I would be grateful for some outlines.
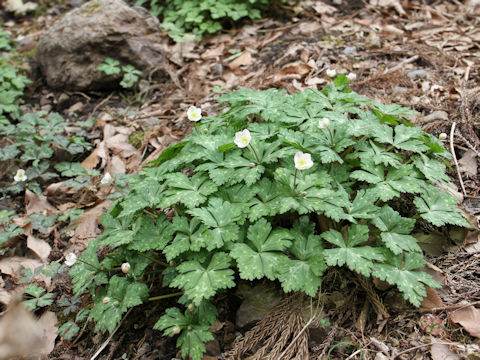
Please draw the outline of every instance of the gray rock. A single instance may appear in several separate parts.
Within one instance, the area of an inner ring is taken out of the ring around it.
[[[118,84],[121,74],[108,76],[97,70],[98,65],[104,62],[107,57],[115,58],[123,65],[130,64],[141,70],[146,74],[154,68],[164,68],[165,59],[162,43],[162,39],[158,19],[153,16],[144,8],[132,8],[120,0],[93,0],[80,7],[69,12],[42,34],[37,47],[37,59],[49,86],[53,88],[69,90],[90,90],[108,88]],[[160,72],[162,76],[167,76],[164,72]]]
[[[425,70],[421,69],[422,70],[417,70],[409,71],[407,74],[408,77],[412,80],[422,78],[426,78],[428,74],[427,73]]]
[[[343,54],[347,56],[353,56],[357,54],[357,48],[354,46],[347,46],[349,47],[345,47],[344,51],[343,49]]]
[[[447,113],[444,111],[437,110],[424,117],[423,122],[426,123],[435,122],[433,121],[438,121],[438,120],[447,122],[449,118]]]
[[[236,295],[244,299],[236,314],[236,325],[241,328],[254,323],[262,319],[279,303],[282,298],[282,293],[271,283],[262,283],[251,287],[246,283],[241,283],[239,284]]]

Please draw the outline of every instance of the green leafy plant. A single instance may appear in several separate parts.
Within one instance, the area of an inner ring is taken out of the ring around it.
[[[13,63],[11,59],[16,53],[8,32],[1,30],[0,33],[0,50],[4,52],[0,58],[0,122],[8,116],[12,118],[18,118],[20,112],[18,106],[25,87],[30,81],[27,77],[21,74],[21,73]]]
[[[128,309],[144,302],[179,296],[178,307],[169,307],[154,327],[168,336],[179,335],[177,345],[194,360],[201,359],[207,341],[213,338],[208,331],[216,316],[215,296],[236,286],[235,278],[247,280],[266,279],[279,282],[285,292],[299,291],[315,298],[322,282],[322,274],[330,267],[344,267],[364,277],[374,276],[396,286],[408,302],[418,307],[426,293],[425,286],[439,287],[432,277],[419,269],[425,264],[421,250],[411,232],[421,222],[441,226],[448,224],[463,226],[469,225],[457,208],[455,198],[433,186],[437,182],[448,182],[443,161],[451,156],[436,138],[413,126],[405,116],[415,112],[395,104],[385,105],[350,91],[347,77],[339,74],[332,84],[320,91],[311,89],[292,95],[276,89],[257,91],[246,89],[231,92],[218,99],[228,107],[220,116],[202,118],[195,126],[195,131],[180,143],[170,146],[140,174],[131,178],[129,194],[115,202],[109,213],[102,216],[103,234],[90,243],[70,272],[76,295],[89,290],[94,303],[91,313],[97,331],[112,331]],[[148,274],[162,270],[162,287],[156,282]],[[107,256],[99,258],[96,250],[100,247],[109,249]],[[128,262],[132,269],[126,274],[119,270],[123,262]]]
[[[0,213],[0,246],[5,244],[11,239],[15,237],[24,233],[24,230],[12,221],[15,214],[15,211],[1,210]],[[3,255],[5,249],[0,250],[0,255]]]
[[[28,113],[21,116],[16,124],[6,119],[0,119],[0,135],[10,138],[9,144],[0,149],[0,161],[13,160],[18,164],[12,170],[19,170],[24,172],[24,177],[13,185],[2,188],[3,193],[17,193],[23,190],[25,185],[38,194],[42,192],[40,184],[58,176],[56,172],[52,171],[50,161],[54,156],[56,152],[64,151],[73,156],[78,155],[91,148],[90,144],[85,141],[83,137],[65,135],[65,127],[68,125],[59,114],[55,113],[48,114],[44,112]],[[10,180],[14,178],[12,173]]]
[[[123,77],[120,84],[123,88],[131,88],[137,83],[142,72],[134,67],[134,66],[130,64],[120,67],[120,61],[110,58],[106,58],[104,63],[100,64],[96,69],[103,72],[107,75],[115,75],[119,74],[123,71]]]
[[[272,7],[272,5],[276,1],[268,0],[190,0],[186,1],[182,0],[139,0],[134,4],[137,6],[148,4],[151,12],[154,16],[158,16],[162,18],[162,26],[173,40],[179,42],[190,38],[189,33],[194,35],[198,41],[205,34],[214,33],[223,29],[225,23],[233,21],[237,21],[243,18],[256,19],[261,18],[262,11]]]

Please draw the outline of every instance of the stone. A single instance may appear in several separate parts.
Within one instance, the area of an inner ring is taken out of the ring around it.
[[[244,299],[236,314],[236,325],[241,328],[252,325],[265,317],[279,303],[282,298],[282,294],[272,283],[261,283],[251,287],[247,283],[241,282],[237,289],[236,295]]]
[[[430,114],[424,117],[423,120],[424,123],[428,123],[436,121],[443,121],[447,122],[449,118],[448,113],[447,113],[444,111],[443,111],[438,110],[434,111]]]
[[[407,76],[412,80],[422,78],[427,78],[427,74],[428,75],[426,71],[422,69],[418,70],[408,71]]]
[[[343,49],[343,54],[347,56],[353,56],[357,54],[357,48],[354,46],[347,46],[349,47],[345,47],[344,51]]]
[[[46,79],[48,85],[53,88],[74,91],[105,89],[117,86],[123,74],[107,75],[96,69],[108,57],[119,61],[121,66],[131,65],[147,74],[154,69],[162,70],[166,63],[163,44],[165,40],[162,37],[158,19],[148,13],[146,9],[138,7],[130,7],[121,0],[92,0],[66,14],[63,18],[54,23],[48,30],[43,33],[37,46],[37,58],[40,68]],[[163,77],[167,76],[166,71],[156,71],[155,74]]]

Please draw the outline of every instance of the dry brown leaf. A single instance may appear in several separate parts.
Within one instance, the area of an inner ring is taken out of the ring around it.
[[[338,9],[325,3],[321,1],[315,1],[314,5],[312,6],[315,11],[319,14],[332,14],[337,11],[338,11]]]
[[[116,155],[114,155],[111,160],[110,167],[110,172],[112,175],[121,174],[125,174],[126,172],[126,168],[125,164],[121,158]]]
[[[228,67],[232,70],[238,69],[239,67],[244,66],[249,66],[252,62],[252,56],[250,52],[246,50],[243,54],[238,57],[228,64]]]
[[[138,150],[132,145],[128,141],[128,136],[122,134],[118,134],[105,140],[106,146],[116,154],[121,154],[125,159],[135,154]]]
[[[54,207],[48,202],[46,197],[42,195],[37,195],[29,190],[27,189],[25,190],[26,214],[28,216],[38,213],[54,214],[58,214],[58,210]]]
[[[310,35],[319,31],[322,27],[321,23],[314,21],[310,22],[301,22],[297,28],[296,30],[302,35]]]
[[[386,9],[390,8],[394,8],[398,13],[398,14],[402,16],[406,16],[406,13],[399,1],[400,0],[370,0],[370,5],[375,6],[381,7]]]
[[[450,314],[450,319],[454,324],[459,324],[471,335],[475,337],[480,338],[480,310],[471,305],[470,306],[456,310]]]
[[[86,169],[92,170],[93,169],[97,166],[100,160],[99,152],[99,148],[95,148],[86,159],[81,162],[81,166]]]
[[[16,281],[22,277],[21,272],[22,269],[30,269],[33,273],[36,268],[43,265],[39,260],[13,256],[6,258],[0,260],[0,273],[9,275]],[[45,282],[48,288],[51,283],[51,279],[40,272],[34,279]]]
[[[52,352],[55,346],[55,340],[57,336],[57,331],[58,329],[56,325],[58,321],[56,315],[52,311],[48,311],[43,314],[37,322],[37,324],[42,330],[43,335],[42,338],[42,345],[39,351],[42,355],[46,356]]]
[[[89,241],[97,237],[100,232],[98,225],[99,225],[99,218],[101,214],[108,210],[112,201],[110,200],[105,200],[99,204],[94,207],[87,210],[82,214],[81,218],[69,225],[69,228],[74,234],[70,241],[73,245],[75,249],[70,249],[70,251],[80,251],[84,250],[87,245]]]
[[[299,79],[304,77],[309,74],[312,69],[310,66],[304,63],[299,62],[297,63],[290,64],[284,67],[276,74],[275,75],[273,81],[276,82],[289,78],[295,78]]]
[[[31,235],[28,235],[27,240],[27,247],[31,250],[45,263],[47,263],[48,258],[52,249],[50,245],[45,241],[37,238]]]
[[[22,304],[15,302],[0,319],[0,360],[7,360],[18,357],[38,356],[44,354],[42,352],[44,344],[43,340],[44,334],[42,327],[28,310]]]
[[[427,295],[423,300],[420,306],[423,309],[430,309],[444,306],[444,304],[442,300],[438,294],[435,290],[427,286],[426,287],[426,291]]]
[[[462,158],[458,160],[460,171],[464,172],[467,176],[474,177],[478,176],[477,175],[477,169],[478,165],[477,161],[477,157],[476,153],[472,150],[468,149],[463,155]]]
[[[430,351],[432,358],[432,360],[460,360],[461,358],[456,353],[451,350],[449,346],[443,343],[434,343],[431,347]]]
[[[224,43],[222,43],[217,46],[206,50],[201,56],[201,58],[205,60],[212,59],[216,59],[224,54],[225,47]]]

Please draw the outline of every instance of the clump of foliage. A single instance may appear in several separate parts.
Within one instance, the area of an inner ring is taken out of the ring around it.
[[[120,67],[120,61],[110,58],[106,58],[104,62],[97,67],[97,70],[103,72],[107,75],[117,75],[122,73],[123,75],[120,85],[124,88],[131,88],[137,83],[142,72],[130,64]]]
[[[59,114],[55,113],[40,112],[34,113],[28,113],[23,115],[15,122],[5,119],[0,119],[0,135],[9,139],[9,144],[0,149],[0,161],[14,160],[17,166],[12,167],[12,171],[19,169],[25,172],[25,176],[28,181],[18,181],[11,185],[2,188],[0,195],[4,196],[8,193],[19,193],[27,186],[39,195],[42,191],[41,184],[53,178],[58,177],[58,173],[52,170],[52,163],[48,160],[53,159],[55,152],[64,151],[73,156],[81,154],[92,147],[82,136],[71,136],[65,135],[65,127],[69,125]],[[76,176],[78,180],[85,182],[87,178],[98,173],[84,169],[79,163],[60,162],[54,166],[63,176],[68,177]],[[13,179],[12,172],[8,180]],[[77,125],[83,125],[79,121]]]
[[[237,21],[243,18],[256,19],[261,18],[262,9],[271,8],[274,3],[286,2],[283,0],[186,0],[137,0],[135,5],[139,6],[148,4],[150,11],[153,15],[162,18],[161,26],[165,29],[173,40],[178,42],[192,38],[185,35],[193,34],[198,41],[205,34],[215,33],[223,29],[224,24],[227,22]]]
[[[405,299],[417,307],[426,294],[425,286],[438,287],[430,275],[419,270],[425,263],[422,251],[411,233],[419,218],[436,226],[448,224],[463,226],[469,225],[456,207],[456,198],[432,185],[438,182],[448,182],[443,160],[449,156],[437,139],[411,124],[404,116],[415,112],[395,104],[384,105],[349,90],[347,77],[339,74],[333,83],[321,91],[311,89],[292,95],[276,89],[257,91],[246,89],[232,92],[218,99],[228,107],[221,115],[203,118],[196,123],[195,131],[181,142],[166,149],[152,165],[130,181],[130,194],[115,202],[110,212],[101,217],[105,232],[91,243],[71,271],[75,294],[90,291],[93,302],[89,317],[96,322],[95,331],[112,331],[128,309],[149,301],[180,295],[177,307],[167,308],[154,327],[169,336],[178,335],[177,345],[194,360],[201,359],[207,341],[213,338],[208,328],[216,319],[215,296],[236,286],[236,279],[278,281],[285,292],[303,292],[312,297],[316,296],[322,281],[322,273],[330,267],[341,266],[366,277],[374,276],[398,287]],[[409,210],[400,208],[398,199],[407,194],[414,200]],[[162,287],[152,275],[159,267],[162,272]],[[129,262],[129,272],[120,271],[120,265]],[[97,251],[100,247],[109,255],[98,257]],[[177,289],[169,294],[168,288]]]
[[[11,61],[12,56],[15,54],[13,43],[10,39],[10,34],[4,30],[0,30],[0,101],[0,121],[6,117],[17,118],[20,113],[18,106],[19,100],[23,95],[25,86],[31,81],[28,78],[21,74]]]

